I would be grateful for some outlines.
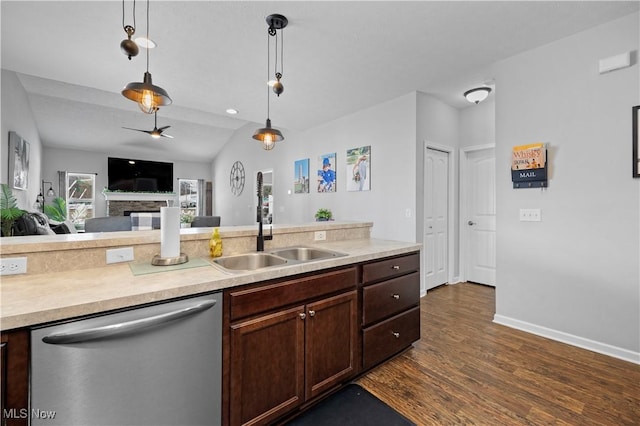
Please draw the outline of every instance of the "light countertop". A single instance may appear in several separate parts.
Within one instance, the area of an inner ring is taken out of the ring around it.
[[[332,268],[420,250],[421,244],[375,239],[363,239],[309,244],[305,246],[315,246],[344,253],[348,256],[267,268],[256,271],[230,274],[213,265],[134,276],[128,263],[113,264],[103,267],[32,275],[3,277],[0,286],[1,299],[0,310],[0,329],[5,330],[30,326],[175,298],[205,293],[262,281]]]

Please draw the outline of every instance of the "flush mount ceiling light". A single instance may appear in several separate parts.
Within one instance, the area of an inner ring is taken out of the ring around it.
[[[148,114],[152,114],[161,106],[170,105],[172,101],[167,92],[160,87],[152,84],[152,78],[149,72],[149,49],[147,49],[146,54],[147,70],[144,75],[142,83],[138,82],[129,83],[122,91],[123,96],[137,103],[142,111]],[[146,38],[149,39],[149,0],[147,0],[147,33]]]
[[[127,56],[130,61],[133,56],[136,56],[139,52],[138,46],[135,42],[130,39],[135,32],[135,0],[133,2],[133,26],[129,25],[125,25],[125,4],[124,0],[123,0],[122,5],[122,23],[124,31],[127,35],[127,39],[123,40],[120,45],[122,52]]]
[[[276,69],[275,73],[276,81],[273,86],[269,85],[267,88],[267,116],[265,128],[257,129],[252,138],[262,142],[264,150],[270,150],[274,148],[276,142],[285,140],[280,130],[271,127],[270,112],[270,92],[271,88],[278,96],[284,91],[283,86],[279,79],[282,77],[282,67],[278,71],[277,48],[277,30],[281,30],[287,26],[288,22],[287,18],[282,15],[273,14],[268,16],[266,19],[268,26],[268,42],[267,79],[269,79],[270,71],[270,37],[276,37]],[[282,65],[282,57],[279,65]]]
[[[492,89],[488,87],[482,87],[474,88],[464,92],[464,96],[469,102],[473,103],[478,104],[487,98]]]

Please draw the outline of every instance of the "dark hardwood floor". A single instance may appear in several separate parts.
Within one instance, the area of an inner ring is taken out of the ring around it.
[[[464,283],[440,287],[430,291],[421,301],[421,340],[411,349],[359,379],[359,384],[419,425],[601,425],[640,425],[640,366],[492,323],[495,307],[495,290],[491,287]]]

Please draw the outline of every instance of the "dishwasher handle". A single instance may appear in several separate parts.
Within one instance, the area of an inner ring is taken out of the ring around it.
[[[46,336],[42,338],[43,342],[51,344],[67,344],[76,343],[105,338],[120,334],[128,333],[163,324],[183,317],[190,316],[208,309],[214,306],[218,302],[215,300],[208,300],[185,308],[153,316],[125,322],[90,328],[64,333],[57,333]]]

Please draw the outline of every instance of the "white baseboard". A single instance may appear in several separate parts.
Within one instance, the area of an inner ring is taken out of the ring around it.
[[[622,348],[584,338],[563,332],[508,317],[496,314],[495,313],[493,321],[495,323],[534,334],[564,343],[627,361],[640,365],[640,352],[635,352]]]

